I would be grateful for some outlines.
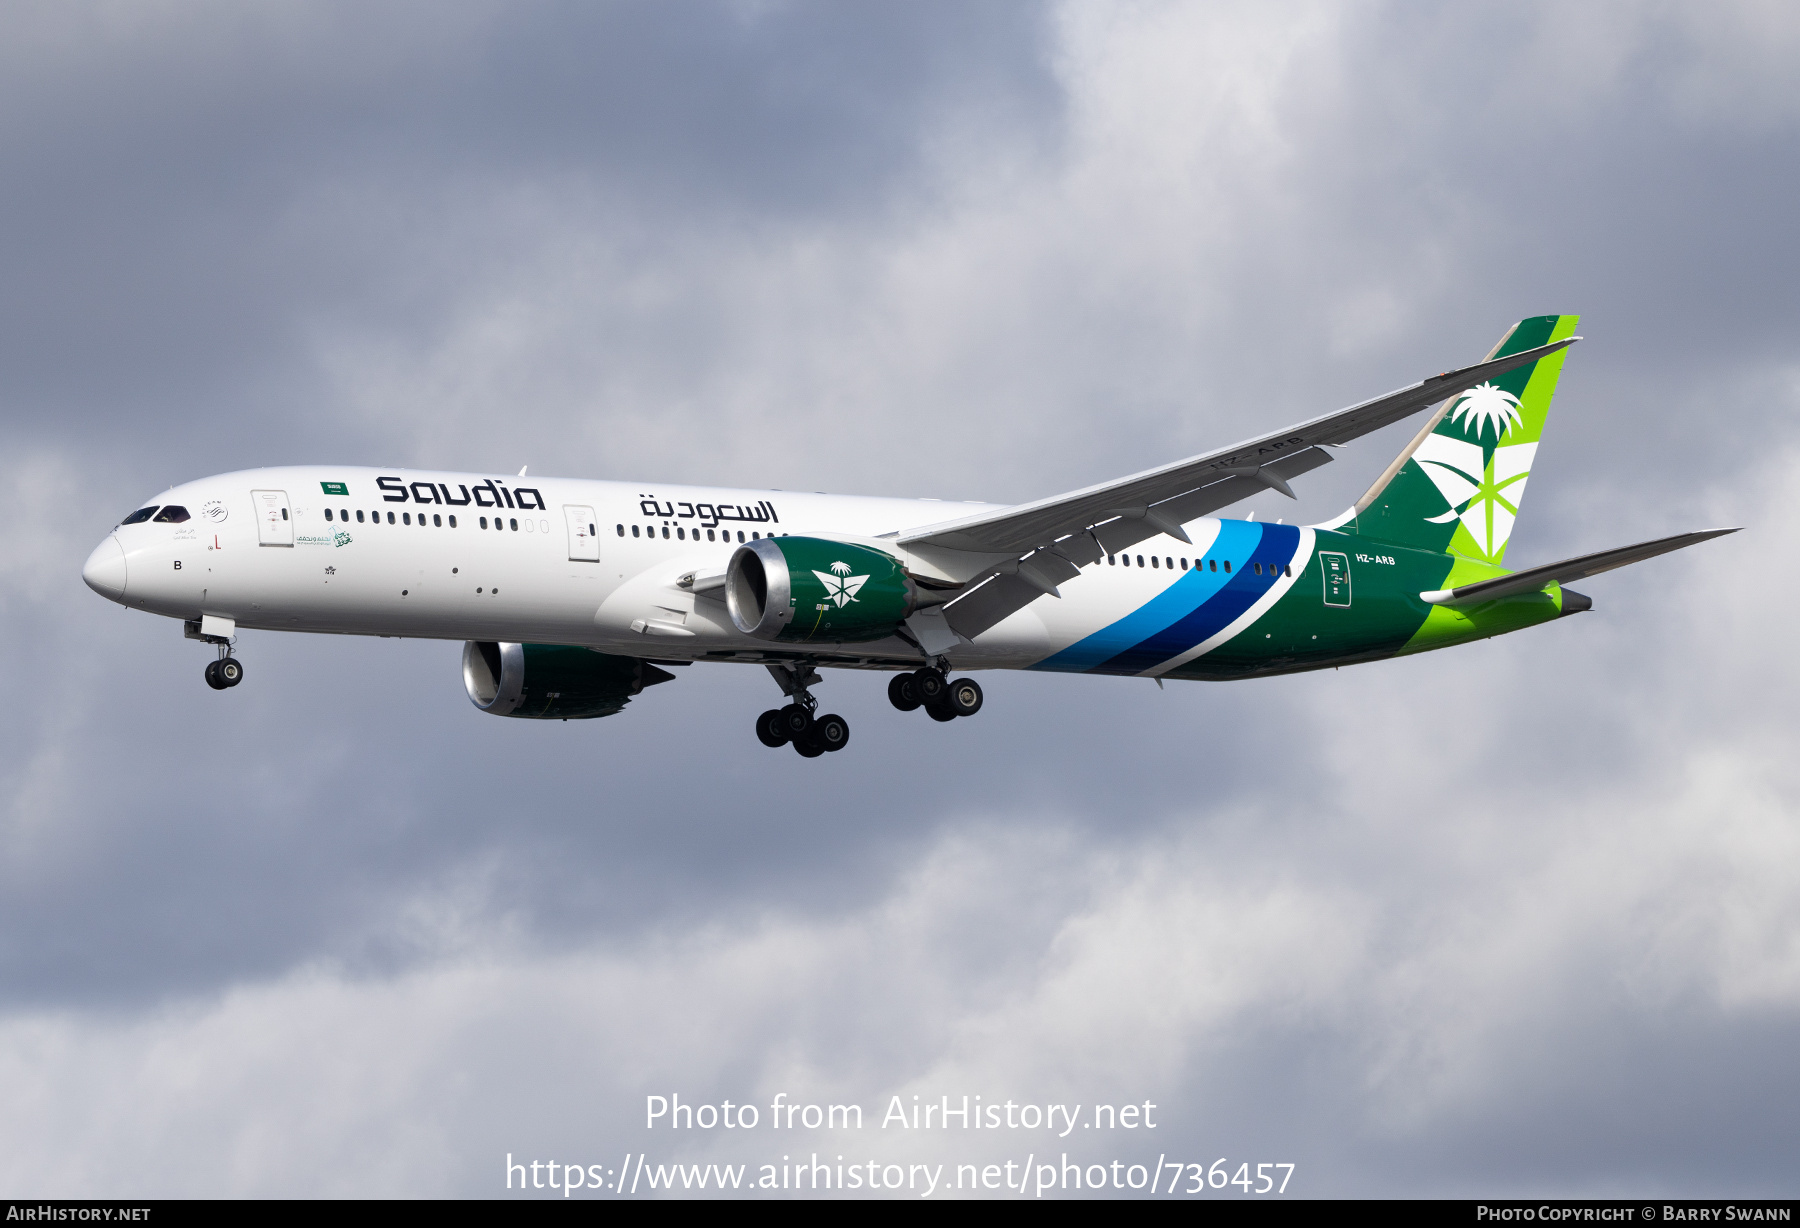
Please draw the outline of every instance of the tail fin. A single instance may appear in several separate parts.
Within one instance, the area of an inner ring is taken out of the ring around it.
[[[1495,565],[1501,565],[1566,352],[1561,350],[1462,393],[1443,406],[1356,505],[1343,529],[1395,545],[1451,553]],[[1488,358],[1501,357],[1572,336],[1579,316],[1555,315],[1523,319],[1508,331]]]

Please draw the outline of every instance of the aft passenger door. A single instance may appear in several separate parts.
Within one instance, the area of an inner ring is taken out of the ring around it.
[[[565,505],[565,513],[569,542],[569,560],[574,561],[601,561],[596,519],[593,508],[587,506]]]
[[[294,530],[287,494],[283,491],[271,490],[256,490],[251,492],[257,518],[259,541],[260,546],[292,547],[295,543]]]

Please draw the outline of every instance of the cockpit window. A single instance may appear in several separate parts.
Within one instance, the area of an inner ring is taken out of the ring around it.
[[[186,508],[178,505],[167,505],[154,518],[154,523],[181,523],[190,519],[190,515]]]
[[[119,522],[124,525],[141,523],[150,519],[158,509],[154,504],[137,510]]]

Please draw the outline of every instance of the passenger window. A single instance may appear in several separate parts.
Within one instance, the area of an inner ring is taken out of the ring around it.
[[[173,511],[180,510],[181,514],[180,519],[183,520],[187,519],[185,509],[165,508],[163,514],[159,516],[158,520],[166,520],[173,519],[167,514]],[[289,519],[288,509],[284,506],[281,510],[281,517],[284,521]]]
[[[448,526],[454,529],[457,527],[456,518],[454,514],[453,514],[448,517]]]
[[[751,536],[753,540],[760,540],[760,532],[756,531],[752,531]]]
[[[1144,566],[1144,556],[1136,556],[1136,565],[1141,568]]]
[[[361,510],[357,510],[355,515],[357,523],[364,523],[364,512]]]
[[[742,543],[745,541],[744,532],[740,530],[736,534],[736,539],[738,543]]]
[[[1180,559],[1180,564],[1181,568],[1184,572],[1189,570],[1189,562],[1187,558],[1184,557]]]
[[[1223,570],[1227,573],[1230,573],[1232,569],[1231,562],[1227,558],[1224,562]]]
[[[395,522],[395,514],[390,510],[386,515],[387,523],[392,526]]]
[[[324,517],[326,521],[331,522],[333,519],[333,510],[329,507],[324,510]]]
[[[624,536],[625,528],[622,524],[617,524],[617,535],[622,538]]]
[[[661,528],[661,535],[664,540],[670,539],[670,528],[666,525]]]
[[[488,520],[485,516],[479,518],[479,527],[483,530],[489,529]]]
[[[1157,556],[1151,556],[1150,562],[1152,567],[1154,568],[1159,566],[1159,561]]]
[[[518,522],[516,518],[512,518],[508,520],[512,531],[518,531]]]
[[[410,512],[402,513],[402,519],[404,524],[409,525],[411,524],[411,519]]]
[[[1209,561],[1209,569],[1214,572],[1217,572],[1218,568],[1218,563],[1216,559]]]
[[[1291,578],[1292,575],[1291,570],[1291,565],[1284,565],[1283,572],[1287,578]]]
[[[120,522],[121,526],[146,522],[156,513],[158,507],[154,506],[141,508],[129,515]]]
[[[434,527],[442,527],[442,519],[440,514],[433,514],[432,519]]]
[[[677,539],[680,540],[685,540],[685,529],[681,527],[677,527],[676,531]]]
[[[1259,576],[1263,574],[1262,563],[1257,562],[1253,564],[1254,574]]]
[[[631,535],[635,538],[640,537],[639,526],[634,524],[631,528]]]
[[[709,542],[714,541],[714,530],[708,528],[707,533],[707,539]]]
[[[1174,560],[1165,556],[1165,565],[1170,569],[1174,568]]]

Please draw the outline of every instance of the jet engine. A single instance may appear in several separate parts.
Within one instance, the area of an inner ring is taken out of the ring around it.
[[[729,562],[726,579],[726,601],[734,626],[745,634],[768,640],[799,643],[871,641],[889,637],[919,605],[919,591],[896,558],[876,549],[824,539],[786,536],[761,539],[738,547]]]
[[[477,709],[496,715],[538,719],[589,719],[617,713],[645,687],[674,679],[674,675],[636,658],[604,654],[580,647],[514,643],[466,642],[463,657],[463,673],[466,691]]]

